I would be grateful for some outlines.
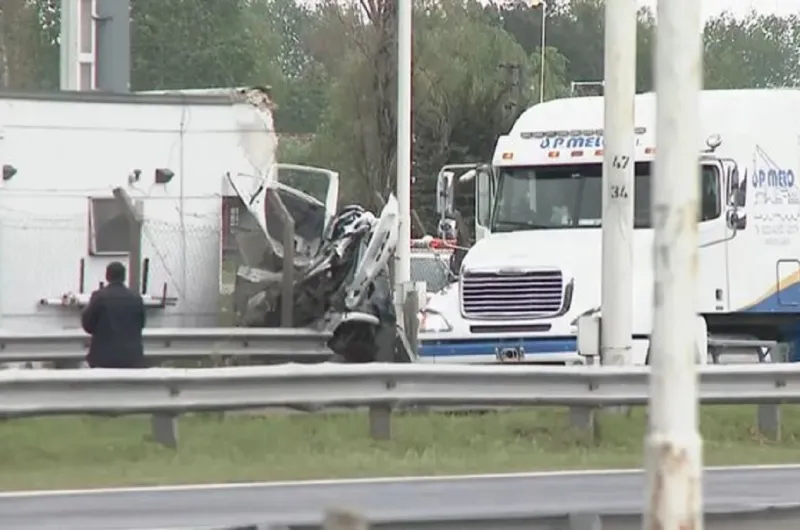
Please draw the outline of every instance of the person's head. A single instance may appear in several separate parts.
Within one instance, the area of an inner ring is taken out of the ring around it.
[[[121,263],[116,261],[109,264],[106,269],[106,280],[110,283],[124,283],[126,274],[126,267]]]

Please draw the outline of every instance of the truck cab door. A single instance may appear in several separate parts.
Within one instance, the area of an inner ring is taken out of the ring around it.
[[[702,161],[700,176],[700,217],[698,223],[699,262],[700,262],[697,288],[698,306],[703,313],[721,312],[729,310],[730,296],[728,246],[731,239],[735,236],[736,226],[732,219],[738,209],[736,205],[739,183],[738,169],[735,161],[728,159]]]

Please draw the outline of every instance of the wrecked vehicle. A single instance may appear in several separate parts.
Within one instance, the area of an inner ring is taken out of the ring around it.
[[[412,282],[425,282],[426,289],[429,294],[436,293],[453,283],[458,281],[457,273],[453,272],[452,265],[457,249],[455,241],[427,236],[422,238],[411,240],[410,269]]]
[[[286,212],[294,223],[294,239],[290,257],[293,264],[293,277],[291,327],[325,330],[334,333],[328,344],[333,353],[332,360],[343,362],[373,362],[384,348],[391,350],[393,357],[397,324],[389,266],[398,241],[398,204],[392,195],[378,217],[356,205],[345,207],[335,214],[339,175],[329,170],[277,163],[273,175],[263,178],[246,175],[228,175],[229,184],[241,199],[249,214],[240,219],[234,236],[240,257],[233,293],[233,302],[237,325],[251,327],[279,327],[286,324],[281,314],[283,296]],[[313,186],[317,189],[326,188],[319,198],[281,181],[282,173],[323,182],[326,186]]]

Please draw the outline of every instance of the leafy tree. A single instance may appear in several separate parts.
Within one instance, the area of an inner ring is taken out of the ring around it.
[[[508,129],[521,111],[531,103],[538,88],[539,56],[529,58],[522,47],[503,29],[493,26],[477,2],[441,2],[439,10],[431,8],[417,16],[416,24],[419,30],[415,32],[415,132],[418,139],[416,151],[420,173],[426,174],[436,171],[444,163],[471,159],[486,160],[491,155],[494,139]],[[563,68],[563,59],[553,50],[549,50],[545,70]],[[563,85],[554,76],[548,87],[554,92],[563,90]]]
[[[247,84],[270,84],[262,79],[254,79],[255,56],[267,49],[268,35],[254,34],[244,21],[244,14],[247,0],[131,0],[132,29],[132,89],[139,90],[219,87]]]
[[[795,85],[800,79],[800,50],[796,45],[800,31],[800,18],[794,15],[783,17],[753,13],[737,18],[727,12],[706,21],[704,34],[705,87],[710,88],[760,88]],[[566,58],[565,77],[567,81],[599,81],[603,79],[604,21],[604,2],[600,0],[575,0],[561,3],[552,2],[547,10],[546,41]],[[534,53],[540,44],[542,8],[530,8],[520,2],[494,2],[489,7],[496,13],[498,22],[530,53]],[[637,36],[637,91],[653,90],[653,48],[655,44],[655,21],[652,11],[642,8],[638,13]]]
[[[708,21],[705,26],[704,37],[705,59],[705,87],[710,88],[765,88],[787,86],[795,86],[800,80],[800,49],[796,46],[800,35],[800,20],[797,16],[779,17],[775,15],[760,15],[752,12],[739,20],[727,12]]]
[[[342,4],[332,1],[323,3],[319,10],[321,17],[318,35],[326,39],[324,47],[315,42],[313,48],[320,63],[335,73],[329,91],[330,103],[315,140],[314,149],[333,164],[344,175],[342,187],[344,193],[369,207],[377,207],[380,203],[378,196],[392,190],[396,153],[396,3],[389,0],[363,0],[353,4]],[[331,50],[337,50],[337,56],[330,55]]]
[[[604,77],[604,38],[605,2],[601,0],[574,0],[570,2],[551,2],[545,11],[540,7],[529,7],[526,3],[515,1],[491,2],[489,9],[496,13],[498,22],[531,54],[540,49],[542,32],[542,16],[546,14],[546,45],[555,49],[566,59],[564,73],[567,82],[593,82],[602,81]],[[652,88],[652,47],[654,43],[654,17],[650,10],[644,8],[639,10],[637,25],[637,87],[640,92]]]
[[[311,54],[309,41],[319,23],[316,14],[304,4],[293,0],[254,0],[247,9],[245,16],[253,34],[268,35],[268,48],[262,48],[256,55],[257,76],[273,87],[273,93],[278,103],[276,113],[276,127],[283,133],[310,133],[316,131],[327,104],[329,77],[325,67]]]
[[[59,52],[57,46],[58,24],[58,12],[55,0],[4,0],[0,5],[0,85],[4,88],[22,90],[53,89],[58,87],[59,72],[58,65]]]
[[[431,190],[435,185],[434,177],[440,166],[450,161],[489,160],[497,134],[506,132],[518,114],[528,106],[538,89],[539,55],[532,59],[512,36],[494,22],[491,14],[477,1],[430,0],[415,3],[413,72],[414,160],[415,203],[423,217],[431,213]],[[331,76],[330,103],[312,145],[312,159],[326,159],[343,174],[343,190],[349,199],[376,206],[375,192],[384,194],[394,189],[395,169],[396,27],[391,12],[381,12],[381,2],[376,1],[358,5],[326,3],[317,12],[321,20],[315,36],[326,44],[322,47],[312,44],[315,56]],[[560,75],[567,63],[554,49],[549,49],[546,57],[547,91],[554,94],[566,91]]]

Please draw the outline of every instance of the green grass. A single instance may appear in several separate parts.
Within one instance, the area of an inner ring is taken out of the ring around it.
[[[177,483],[299,479],[396,475],[485,473],[582,468],[640,467],[645,423],[644,410],[635,410],[632,415],[604,414],[600,420],[600,441],[594,443],[587,434],[570,428],[565,409],[531,409],[496,413],[462,415],[430,414],[397,414],[393,421],[393,441],[383,442],[370,440],[366,413],[340,413],[325,415],[282,414],[240,415],[194,415],[180,419],[180,448],[175,452],[150,442],[148,417],[105,418],[75,417],[0,421],[0,489],[67,488]],[[800,407],[784,406],[782,442],[769,442],[754,431],[755,407],[704,407],[702,417],[707,465],[787,463],[800,461]]]

